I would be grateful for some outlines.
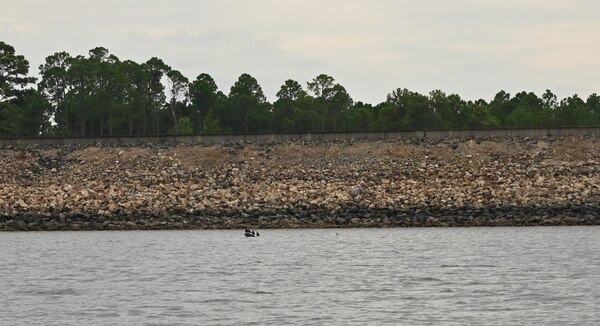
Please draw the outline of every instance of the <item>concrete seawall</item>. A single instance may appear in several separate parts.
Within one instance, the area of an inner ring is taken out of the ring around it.
[[[225,144],[214,145],[180,141],[187,138],[171,138],[175,143],[153,141],[151,145],[112,144],[80,145],[55,144],[9,145],[0,152],[0,230],[93,230],[257,228],[488,226],[575,225],[600,225],[600,137],[593,135],[594,130],[577,129],[586,136],[473,137],[468,134],[453,138],[408,137],[379,140],[363,139],[341,140],[329,138],[318,141],[313,138],[285,142],[271,138],[221,139]]]
[[[90,145],[113,144],[202,144],[211,145],[233,143],[277,143],[293,141],[306,141],[313,142],[336,141],[365,140],[421,139],[466,138],[513,137],[532,137],[537,138],[541,137],[590,136],[600,136],[600,127],[590,127],[588,128],[547,128],[525,129],[485,129],[463,130],[427,130],[405,131],[373,132],[339,132],[287,133],[255,134],[211,134],[176,136],[124,136],[90,137],[45,137],[23,138],[0,138],[0,147],[15,146],[48,145]]]

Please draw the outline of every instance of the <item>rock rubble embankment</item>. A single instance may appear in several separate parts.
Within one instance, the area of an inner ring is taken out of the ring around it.
[[[100,147],[66,146],[45,147],[39,146],[0,149],[0,230],[82,230],[264,228],[442,226],[581,225],[600,225],[600,138],[580,137],[576,138],[535,138],[408,140],[306,143],[157,146],[105,146]]]

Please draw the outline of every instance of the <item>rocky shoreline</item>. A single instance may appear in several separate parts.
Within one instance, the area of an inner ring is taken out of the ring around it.
[[[600,225],[600,137],[525,137],[521,138],[433,139],[412,140],[262,143],[239,143],[216,146],[196,144],[182,145],[29,146],[0,148],[0,230],[116,230],[286,228],[508,226],[563,225]]]

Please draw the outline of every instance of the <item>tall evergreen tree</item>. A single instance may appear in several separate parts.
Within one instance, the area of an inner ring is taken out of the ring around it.
[[[69,53],[62,51],[46,57],[45,63],[39,66],[41,80],[38,85],[38,89],[52,105],[51,118],[55,123],[55,133],[58,129],[58,134],[71,132],[69,123],[70,115],[68,108],[65,101],[68,92],[72,89],[72,85],[68,75],[69,70],[73,59]]]
[[[204,120],[210,110],[214,107],[217,97],[218,88],[213,78],[209,74],[203,73],[198,75],[194,81],[189,84],[189,94],[193,110],[197,117],[197,124],[196,129],[198,133],[202,133],[204,130]]]
[[[19,105],[25,96],[23,89],[28,85],[35,82],[35,78],[26,76],[29,72],[29,63],[23,55],[16,55],[14,47],[4,42],[0,41],[0,135],[20,136],[26,134],[22,127],[30,118]]]
[[[285,81],[276,95],[278,99],[273,104],[272,126],[272,130],[277,131],[291,131],[295,130],[295,110],[299,110],[301,109],[299,104],[302,99],[307,96],[307,94],[298,82],[290,79]]]
[[[325,132],[326,128],[326,118],[329,114],[328,109],[328,101],[333,93],[331,90],[333,87],[335,82],[334,78],[328,75],[324,74],[320,74],[311,81],[307,83],[308,89],[310,91],[313,93],[316,99],[316,104],[321,115],[321,131]]]
[[[14,47],[4,42],[0,41],[0,103],[11,99],[15,97],[19,89],[26,87],[27,85],[35,82],[35,78],[26,76],[29,72],[29,63],[24,56],[15,54],[15,50]]]
[[[236,82],[231,88],[229,95],[229,120],[234,131],[247,133],[250,132],[264,131],[268,124],[270,109],[261,87],[255,78],[245,73],[240,76]]]

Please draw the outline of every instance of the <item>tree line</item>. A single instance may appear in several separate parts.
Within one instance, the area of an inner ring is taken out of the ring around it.
[[[388,131],[397,130],[600,126],[600,97],[595,93],[584,99],[574,95],[560,100],[549,90],[540,96],[525,91],[512,95],[504,91],[498,92],[491,101],[462,99],[459,95],[436,90],[424,95],[404,88],[393,89],[382,103],[374,105],[353,100],[348,91],[331,76],[322,73],[305,84],[290,79],[283,83],[273,103],[268,102],[258,81],[247,73],[242,73],[227,94],[220,90],[210,75],[203,72],[192,81],[157,57],[142,63],[120,59],[103,47],[92,48],[87,55],[73,56],[66,52],[58,52],[48,56],[39,68],[40,80],[29,76],[29,62],[10,45],[0,41],[0,136],[9,137],[44,136],[95,136],[118,135],[287,132],[330,131]]]

